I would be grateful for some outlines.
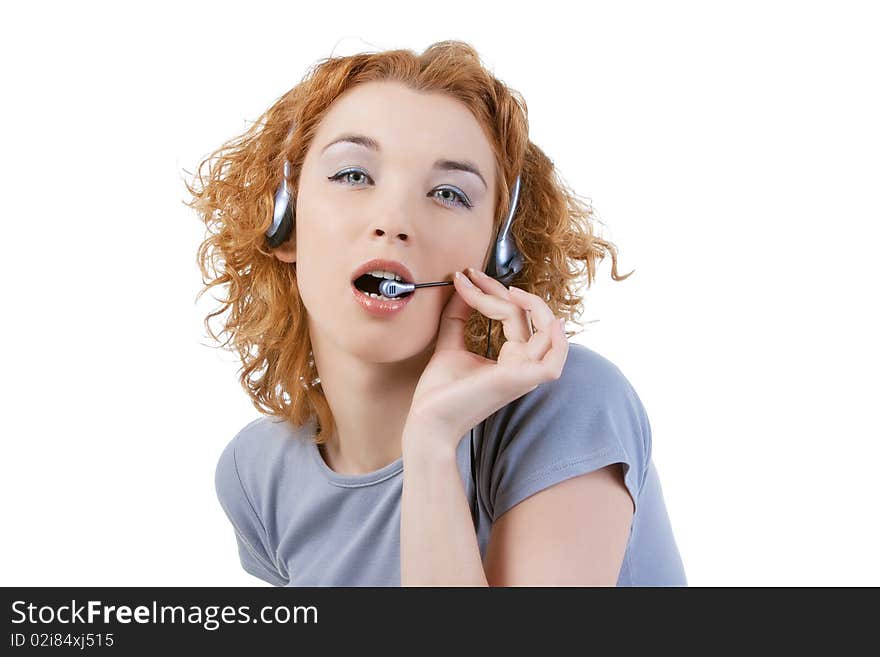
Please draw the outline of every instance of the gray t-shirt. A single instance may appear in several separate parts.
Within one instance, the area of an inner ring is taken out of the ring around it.
[[[313,440],[316,426],[314,416],[301,428],[272,416],[261,416],[244,427],[224,448],[216,468],[216,493],[234,528],[241,564],[248,573],[277,586],[400,586],[400,514],[404,463],[401,458],[374,472],[354,475],[336,473],[328,467]],[[500,409],[474,428],[479,507],[477,530],[479,548],[484,559],[492,522],[520,501],[559,482],[616,463],[623,463],[625,484],[635,503],[635,512],[617,586],[687,586],[684,569],[668,517],[658,474],[651,459],[652,441],[648,417],[633,387],[613,362],[579,343],[572,343],[560,378],[546,382]],[[468,500],[473,500],[469,430],[457,447],[458,467]]]

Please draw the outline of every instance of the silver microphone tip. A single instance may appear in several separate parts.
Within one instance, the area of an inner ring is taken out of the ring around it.
[[[393,298],[415,290],[415,284],[411,283],[398,282],[397,280],[385,279],[379,283],[379,292],[386,297]]]

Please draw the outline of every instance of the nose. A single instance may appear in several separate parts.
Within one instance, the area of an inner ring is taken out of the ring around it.
[[[378,237],[386,236],[386,230],[380,227],[376,227],[374,230],[374,234]],[[396,237],[403,241],[408,241],[408,234],[405,232],[397,232]],[[390,234],[395,235],[393,229]]]
[[[386,237],[390,240],[399,240],[405,243],[409,242],[413,233],[413,222],[419,210],[415,202],[410,198],[406,198],[407,192],[401,191],[396,199],[391,195],[387,195],[385,200],[380,200],[378,208],[382,208],[373,223],[372,232],[375,237]]]

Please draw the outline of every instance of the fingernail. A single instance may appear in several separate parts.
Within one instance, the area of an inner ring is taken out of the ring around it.
[[[467,270],[470,275],[474,275],[486,277],[488,276],[484,273],[485,272],[479,271],[471,267],[468,267]]]
[[[455,276],[459,279],[463,281],[466,285],[473,287],[473,283],[461,272],[456,272]]]

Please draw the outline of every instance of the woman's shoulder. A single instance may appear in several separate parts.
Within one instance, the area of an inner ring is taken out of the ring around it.
[[[488,419],[485,433],[487,450],[513,457],[520,454],[539,460],[548,468],[559,462],[601,454],[628,454],[631,461],[638,461],[638,470],[643,473],[652,450],[651,428],[647,412],[639,396],[619,367],[610,359],[583,345],[571,342],[563,370],[558,378],[547,381],[503,407]]]
[[[567,383],[578,383],[593,382],[600,385],[607,385],[613,383],[619,384],[624,382],[628,383],[620,368],[611,360],[602,354],[582,344],[570,342],[568,355],[560,379]]]
[[[267,470],[280,466],[292,458],[296,459],[311,438],[309,431],[310,425],[296,426],[285,420],[273,416],[263,415],[247,423],[229,440],[222,453],[220,461],[228,460],[233,462],[239,476],[246,479],[253,477],[261,479],[265,476]]]
[[[638,396],[627,378],[622,371],[611,359],[584,345],[577,343],[570,343],[566,360],[559,378],[545,382],[508,405],[507,412],[520,412],[538,407],[566,412],[576,412],[583,409],[584,403],[591,407],[623,404],[641,406]]]
[[[651,431],[647,415],[638,396],[620,369],[610,359],[583,345],[572,342],[560,378],[545,382],[499,410],[487,421],[482,449],[486,467],[482,488],[486,493],[495,519],[526,497],[563,480],[619,462],[625,465],[625,483],[635,501],[643,484],[651,450]]]

